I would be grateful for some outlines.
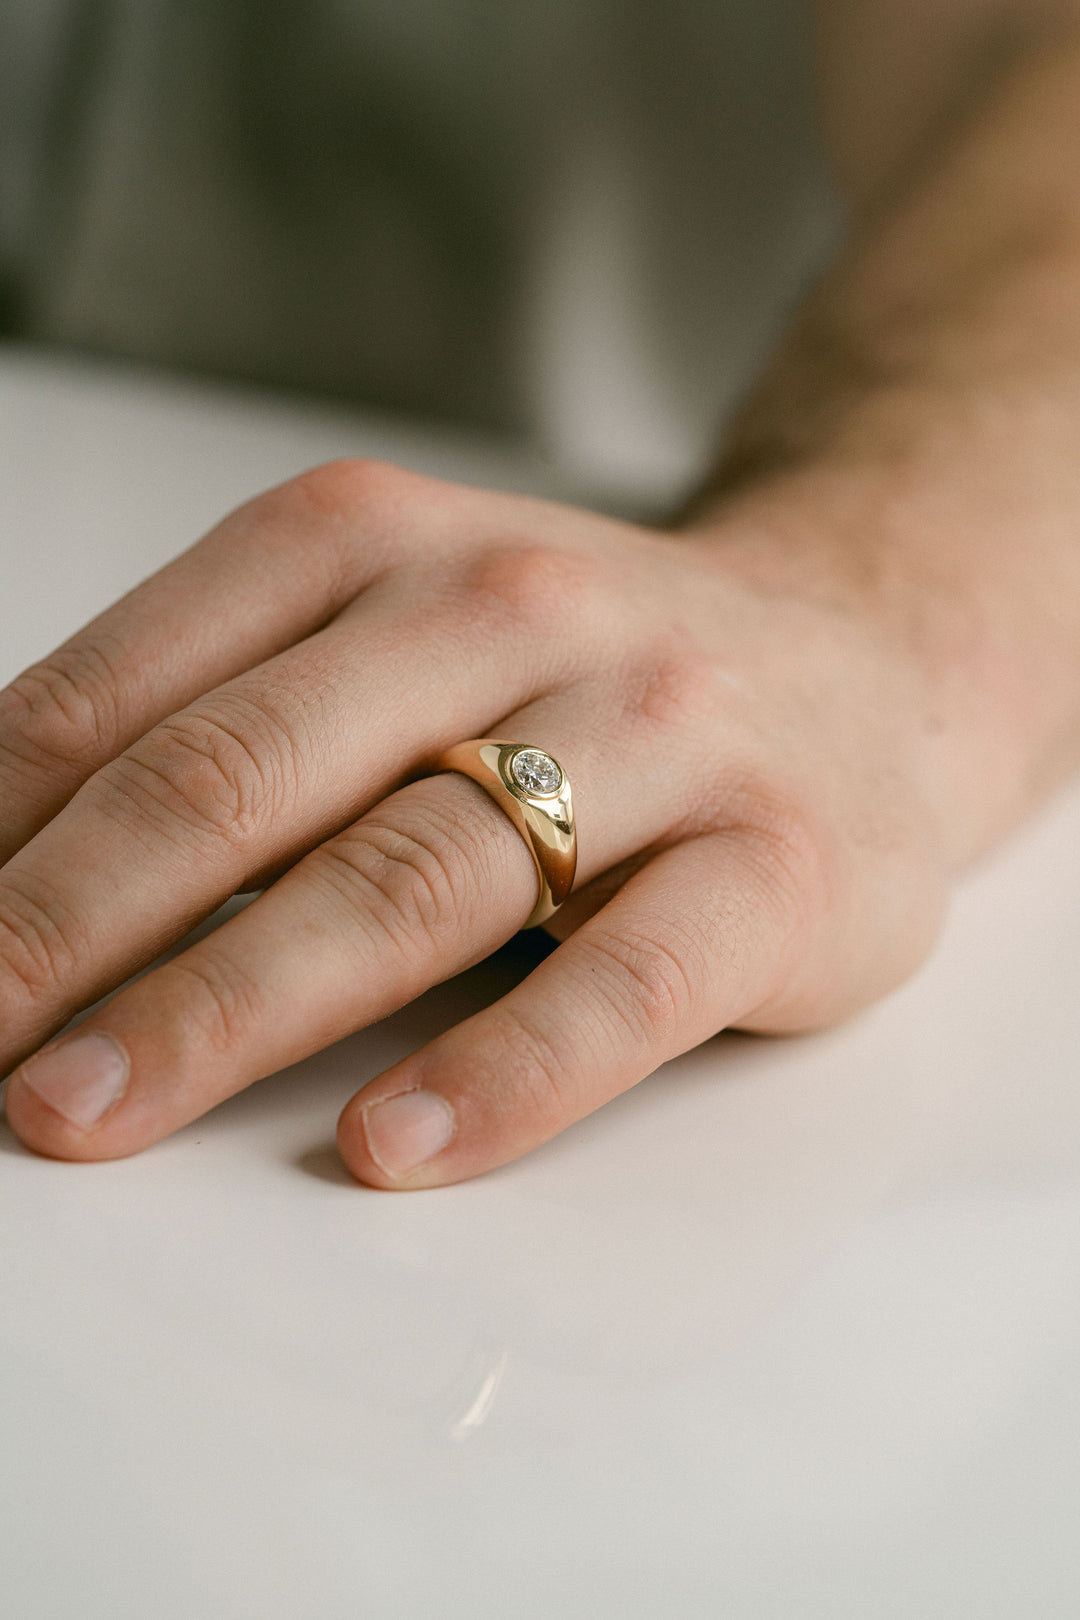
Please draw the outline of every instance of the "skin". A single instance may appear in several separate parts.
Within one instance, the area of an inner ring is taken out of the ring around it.
[[[384,1073],[347,1104],[338,1126],[342,1156],[359,1179],[383,1189],[444,1185],[514,1159],[724,1026],[788,1032],[836,1021],[904,980],[932,948],[954,873],[1001,838],[1080,761],[1080,50],[1057,13],[994,53],[977,88],[909,59],[911,120],[885,105],[876,156],[851,182],[861,210],[851,245],[807,305],[732,435],[724,458],[681,529],[670,533],[546,503],[448,485],[375,463],[333,463],[258,498],[0,695],[0,1065],[15,1070],[81,1008],[115,987],[237,890],[278,880],[217,932],[123,991],[8,1083],[7,1118],[26,1144],[56,1158],[99,1159],[139,1151],[244,1086],[372,1021],[493,951],[521,925],[536,898],[532,860],[511,823],[472,781],[430,769],[440,749],[466,736],[511,736],[551,749],[572,780],[581,844],[576,892],[547,927],[563,943],[508,995]],[[120,1053],[125,1087],[96,1122],[57,1090],[57,1053],[86,1075]],[[428,1096],[445,1141],[421,1163],[421,1106]],[[822,37],[834,46],[849,8],[835,7]]]

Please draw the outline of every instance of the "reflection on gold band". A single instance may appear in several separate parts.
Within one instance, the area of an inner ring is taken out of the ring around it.
[[[570,783],[556,760],[535,745],[492,738],[466,740],[446,750],[437,760],[436,769],[456,770],[477,782],[499,805],[518,829],[532,854],[540,885],[537,902],[523,927],[530,928],[550,919],[571,890],[576,869],[577,847]],[[515,773],[515,759],[522,756]]]

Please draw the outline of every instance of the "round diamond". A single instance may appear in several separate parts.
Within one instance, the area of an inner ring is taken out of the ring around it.
[[[516,783],[528,794],[541,795],[551,795],[557,792],[562,785],[563,777],[561,769],[552,757],[537,749],[521,749],[511,760],[510,771]]]

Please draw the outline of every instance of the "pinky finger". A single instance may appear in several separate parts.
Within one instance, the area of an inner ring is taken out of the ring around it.
[[[466,1179],[521,1156],[647,1076],[659,1065],[754,1012],[774,997],[803,933],[799,884],[777,843],[756,832],[733,830],[703,836],[660,853],[507,996],[444,1034],[368,1084],[344,1109],[337,1134],[344,1161],[361,1181],[383,1188],[433,1187]]]

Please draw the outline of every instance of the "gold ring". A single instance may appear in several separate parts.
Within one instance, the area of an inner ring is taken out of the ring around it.
[[[561,766],[549,753],[534,746],[495,738],[463,740],[440,755],[435,768],[458,771],[478,783],[508,815],[530,849],[540,883],[538,900],[522,928],[531,928],[549,919],[569,894],[576,870],[577,844],[570,784]]]

